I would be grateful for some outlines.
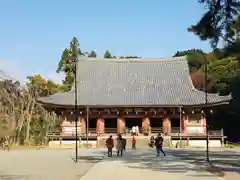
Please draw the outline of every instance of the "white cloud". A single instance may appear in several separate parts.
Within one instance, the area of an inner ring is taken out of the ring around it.
[[[64,74],[62,73],[57,73],[54,71],[49,73],[43,72],[29,72],[29,69],[27,72],[26,68],[22,67],[21,64],[18,64],[17,61],[13,61],[1,60],[0,58],[0,77],[8,79],[18,80],[21,84],[26,84],[27,80],[26,77],[29,76],[39,74],[46,79],[52,80],[53,82],[58,83],[62,83],[62,81],[64,78]]]

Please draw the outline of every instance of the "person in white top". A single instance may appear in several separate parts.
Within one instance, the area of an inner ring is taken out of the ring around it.
[[[134,125],[132,128],[132,135],[136,135],[136,127]]]
[[[136,128],[136,136],[140,135],[139,134],[139,127],[138,126],[134,127]]]

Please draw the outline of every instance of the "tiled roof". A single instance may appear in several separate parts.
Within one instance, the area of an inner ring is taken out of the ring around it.
[[[201,105],[205,104],[205,93],[195,89],[190,78],[188,65],[186,57],[177,57],[165,59],[101,59],[82,57],[78,60],[77,69],[78,104],[78,105],[87,106],[172,106]],[[45,103],[59,105],[75,105],[74,86],[71,91],[64,93],[60,93],[39,99],[40,102]],[[231,95],[227,96],[220,96],[217,94],[208,94],[208,104],[216,104],[229,101],[231,99]]]

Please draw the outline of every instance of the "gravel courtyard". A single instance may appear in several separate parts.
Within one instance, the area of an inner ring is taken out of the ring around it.
[[[72,158],[73,158],[75,154],[74,150],[67,149],[57,150],[49,149],[47,150],[15,150],[8,152],[0,150],[0,180],[78,180],[90,169],[96,164],[96,159],[94,163],[93,160],[89,160],[85,161],[81,160],[76,164]],[[79,155],[87,156],[92,151],[83,150],[79,150]]]

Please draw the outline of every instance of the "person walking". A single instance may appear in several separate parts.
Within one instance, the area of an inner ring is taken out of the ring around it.
[[[108,139],[106,141],[106,145],[108,152],[108,157],[112,157],[112,150],[114,146],[114,142],[111,134]]]
[[[155,143],[157,155],[158,157],[160,154],[160,152],[164,154],[165,157],[166,155],[166,154],[163,150],[163,146],[162,148],[163,144],[163,138],[161,134],[159,133],[156,138],[155,141]]]
[[[134,135],[132,137],[132,149],[135,150],[136,150],[136,139]]]
[[[117,140],[116,148],[117,150],[117,156],[120,156],[118,155],[122,156],[123,154],[123,139],[121,135],[122,134],[119,134]]]

